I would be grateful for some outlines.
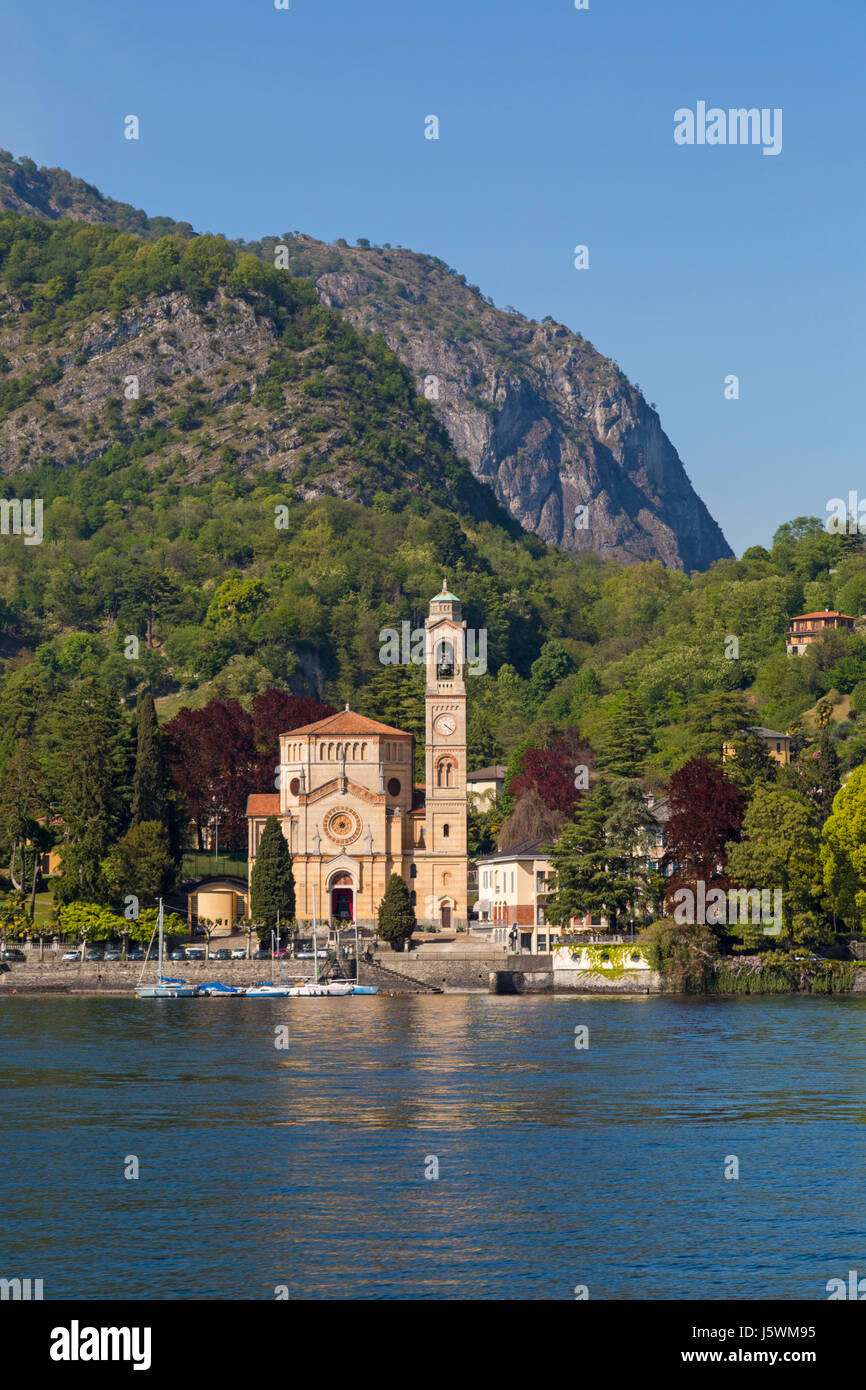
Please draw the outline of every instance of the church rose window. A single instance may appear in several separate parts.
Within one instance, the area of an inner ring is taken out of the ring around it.
[[[339,809],[331,812],[325,819],[324,828],[325,832],[331,840],[341,844],[348,844],[357,839],[361,832],[361,822],[357,815],[349,809]]]
[[[390,778],[387,784],[387,790],[389,795],[393,797],[399,796],[401,789],[401,782],[396,778]]]

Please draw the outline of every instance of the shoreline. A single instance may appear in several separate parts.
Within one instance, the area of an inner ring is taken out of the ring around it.
[[[619,962],[559,961],[547,956],[510,956],[482,953],[418,954],[393,953],[359,961],[359,985],[377,986],[381,995],[440,994],[511,996],[536,995],[630,997],[687,994],[699,997],[729,998],[772,994],[842,996],[866,995],[866,962],[846,962],[853,968],[834,981],[835,971],[811,978],[806,971],[791,988],[759,988],[761,976],[748,977],[737,988],[682,991],[642,961],[640,967],[623,968]],[[126,962],[68,964],[53,961],[14,963],[0,975],[0,1001],[7,998],[135,997],[138,982],[152,983],[156,975],[156,963]],[[284,972],[267,961],[181,961],[169,968],[193,985],[214,980],[240,989],[272,980],[282,984]],[[292,984],[312,980],[313,972],[302,974],[293,960],[284,975]]]

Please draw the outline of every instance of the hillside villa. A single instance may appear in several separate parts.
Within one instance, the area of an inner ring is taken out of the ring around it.
[[[786,649],[788,655],[803,655],[807,650],[809,645],[831,631],[842,631],[853,632],[855,620],[852,616],[828,608],[824,610],[798,615],[791,619],[788,631]]]

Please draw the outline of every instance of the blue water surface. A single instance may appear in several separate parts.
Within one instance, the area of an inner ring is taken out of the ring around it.
[[[44,1279],[44,1298],[270,1299],[284,1285],[290,1298],[572,1299],[581,1284],[593,1299],[825,1298],[828,1279],[866,1268],[866,999],[811,997],[714,998],[449,995],[323,999],[137,1001],[132,998],[5,998],[1,1005],[3,1222],[0,1231],[0,1275]],[[589,1028],[588,1048],[575,1048],[575,1028]]]

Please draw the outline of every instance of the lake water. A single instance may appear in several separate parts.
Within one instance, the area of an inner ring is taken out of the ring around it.
[[[259,1000],[7,999],[0,1006],[3,1205],[0,1276],[43,1278],[46,1298],[271,1299],[282,1284],[293,1298],[572,1298],[578,1284],[594,1299],[826,1298],[826,1281],[855,1267],[866,1275],[866,999],[782,996],[737,999],[459,996]],[[289,1048],[275,1047],[275,1027],[289,1025]],[[123,1177],[129,1154],[140,1162],[137,1181]],[[578,1026],[590,1029],[587,1050],[573,1046]],[[739,1161],[739,1179],[724,1178],[729,1155]]]

